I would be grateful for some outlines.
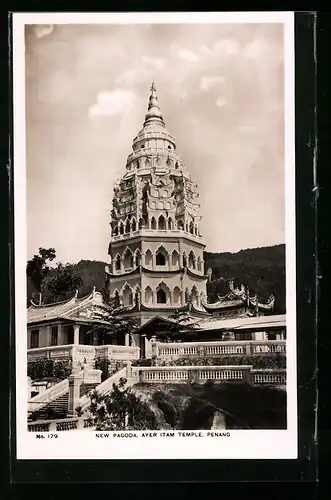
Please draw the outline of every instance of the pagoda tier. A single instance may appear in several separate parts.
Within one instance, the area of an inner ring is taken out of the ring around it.
[[[206,296],[206,286],[207,278],[204,272],[203,252],[205,247],[200,230],[199,200],[198,188],[184,168],[181,158],[177,151],[175,138],[166,130],[165,123],[158,104],[154,84],[152,84],[147,113],[142,128],[133,141],[133,152],[127,157],[126,172],[114,188],[111,216],[111,234],[108,252],[110,257],[110,262],[106,270],[110,298],[117,296],[121,304],[131,308],[138,301],[140,306],[155,310],[172,311],[193,302],[195,308],[205,314],[205,310],[201,305]]]

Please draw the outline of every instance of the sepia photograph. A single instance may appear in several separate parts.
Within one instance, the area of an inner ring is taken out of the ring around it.
[[[77,14],[17,14],[14,42],[14,102],[15,127],[19,128],[15,172],[16,233],[23,228],[16,240],[16,346],[18,447],[22,458],[62,458],[78,458],[71,446],[79,436],[80,458],[96,457],[98,445],[103,458],[144,458],[144,448],[151,458],[170,458],[175,451],[191,458],[237,458],[245,447],[244,458],[296,458],[296,393],[294,133],[293,108],[293,15],[280,13],[205,13],[205,21],[194,14],[99,15]],[[116,440],[117,451],[105,446],[105,436]],[[192,454],[195,438],[206,450]],[[188,447],[183,445],[182,437],[192,438]],[[137,451],[129,455],[133,438]],[[254,431],[263,431],[259,442]],[[53,443],[42,439],[54,435]]]

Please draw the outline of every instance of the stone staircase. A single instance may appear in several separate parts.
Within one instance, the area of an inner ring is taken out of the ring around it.
[[[60,396],[52,401],[47,403],[36,411],[30,411],[28,414],[28,422],[43,420],[56,419],[62,419],[67,417],[68,407],[68,399],[69,395],[67,391],[66,393]]]

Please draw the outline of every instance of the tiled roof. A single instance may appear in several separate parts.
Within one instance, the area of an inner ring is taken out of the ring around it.
[[[207,318],[203,320],[199,323],[199,330],[212,330],[225,329],[232,330],[234,329],[239,330],[255,328],[259,328],[286,327],[286,315],[284,314],[282,315],[275,315],[255,317],[245,317],[232,319],[211,318]]]
[[[30,306],[27,311],[27,320],[28,324],[49,320],[77,318],[79,316],[79,312],[90,306],[98,305],[102,307],[103,303],[101,294],[94,291],[90,294],[82,298],[78,298],[75,296],[67,301],[54,303],[40,306],[33,303]]]

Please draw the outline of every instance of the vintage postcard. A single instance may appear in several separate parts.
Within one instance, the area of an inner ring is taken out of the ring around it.
[[[290,12],[147,13],[133,14],[46,13],[13,14],[15,265],[16,432],[18,459],[297,459],[296,304],[294,108],[294,14]]]

